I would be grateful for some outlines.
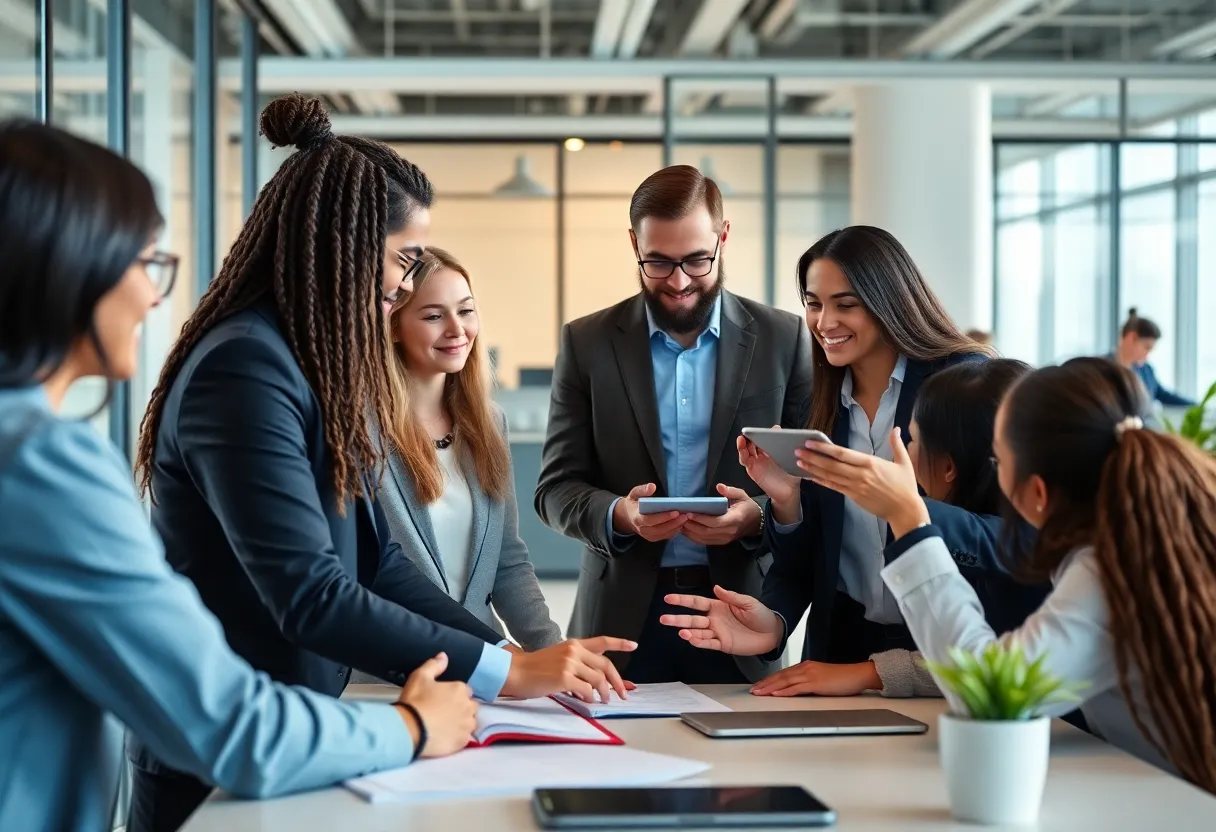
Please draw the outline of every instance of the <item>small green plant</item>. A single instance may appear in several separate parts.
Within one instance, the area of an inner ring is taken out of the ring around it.
[[[972,719],[994,721],[1029,720],[1039,715],[1039,710],[1047,704],[1080,701],[1077,693],[1084,685],[1068,685],[1044,669],[1045,654],[1029,664],[1020,645],[1014,644],[1007,648],[994,640],[977,655],[956,647],[949,648],[949,663],[939,663],[926,660],[925,665],[942,684],[961,699]]]
[[[1216,429],[1210,428],[1205,428],[1205,417],[1209,404],[1216,396],[1216,382],[1214,382],[1200,402],[1186,410],[1180,425],[1176,427],[1167,418],[1165,422],[1169,432],[1193,443],[1200,448],[1210,453],[1216,454]]]

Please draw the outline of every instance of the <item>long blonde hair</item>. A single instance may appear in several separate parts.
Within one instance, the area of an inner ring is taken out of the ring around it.
[[[495,499],[503,499],[507,492],[510,474],[510,460],[506,440],[493,411],[489,362],[480,336],[474,342],[462,371],[446,376],[442,400],[453,421],[454,446],[467,470],[473,470],[482,489]],[[397,374],[405,389],[404,406],[393,415],[397,450],[413,477],[417,496],[425,504],[433,503],[443,494],[444,477],[433,440],[417,417],[409,394],[410,380],[401,345],[395,345],[392,371]],[[436,273],[445,269],[459,273],[473,287],[468,271],[448,251],[429,247],[423,256],[421,266],[413,281],[413,290],[395,302],[390,314],[390,328],[396,333],[400,315],[412,305],[420,290]]]

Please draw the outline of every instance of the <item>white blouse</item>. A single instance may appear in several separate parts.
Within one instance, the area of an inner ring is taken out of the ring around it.
[[[1123,750],[1168,771],[1177,772],[1140,733],[1119,687],[1111,634],[1108,627],[1109,613],[1092,549],[1083,546],[1067,555],[1053,577],[1053,591],[1020,628],[998,637],[1002,644],[1018,641],[1029,661],[1046,654],[1045,669],[1067,682],[1086,684],[1079,694],[1084,700],[1081,709],[1092,732]],[[912,545],[906,552],[883,570],[883,579],[894,595],[918,647],[927,658],[939,662],[948,661],[947,648],[953,645],[977,653],[997,637],[986,621],[977,594],[960,573],[941,537],[934,534]],[[1139,679],[1134,674],[1130,683],[1140,714],[1147,717],[1148,711]],[[1058,703],[1043,708],[1045,715],[1059,716],[1074,710],[1074,703]],[[953,708],[961,709],[961,703],[953,694],[943,689]]]
[[[449,595],[458,602],[463,602],[468,582],[472,553],[473,504],[471,492],[460,465],[459,458],[454,447],[436,450],[445,478],[444,490],[438,500],[431,504],[428,508]]]

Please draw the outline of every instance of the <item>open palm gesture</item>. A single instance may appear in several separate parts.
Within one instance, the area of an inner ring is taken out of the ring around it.
[[[669,594],[663,599],[670,605],[695,610],[704,614],[667,614],[660,617],[660,623],[679,629],[679,636],[697,648],[715,650],[734,655],[758,655],[770,652],[778,647],[784,634],[784,625],[780,617],[755,598],[714,586],[715,599],[693,595]]]

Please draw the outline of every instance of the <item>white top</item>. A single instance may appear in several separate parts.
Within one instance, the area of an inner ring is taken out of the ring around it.
[[[1068,682],[1085,684],[1081,709],[1091,730],[1119,748],[1169,771],[1175,771],[1139,732],[1119,688],[1113,645],[1108,626],[1108,610],[1092,549],[1085,547],[1068,554],[1053,577],[1053,591],[1020,628],[1000,636],[999,641],[1006,645],[1017,640],[1030,661],[1047,654],[1046,669]],[[929,660],[948,661],[947,648],[952,645],[976,653],[998,638],[986,621],[975,591],[960,574],[942,538],[935,535],[916,543],[883,571],[883,578],[895,596],[918,647]],[[1131,686],[1142,716],[1148,714],[1140,682],[1133,676]],[[1074,709],[1072,702],[1045,706],[1044,713],[1057,717]],[[944,691],[955,709],[962,705],[954,695]]]
[[[471,565],[472,551],[473,502],[469,486],[461,469],[458,455],[453,446],[436,451],[445,476],[445,487],[439,499],[428,507],[431,522],[446,583],[445,589],[452,598],[459,602],[463,602]]]
[[[884,551],[887,542],[888,524],[846,497],[844,501],[838,588],[865,607],[865,619],[883,624],[902,624],[903,618],[893,596],[882,583],[881,572],[885,564]],[[848,448],[893,462],[893,453],[890,442],[907,362],[906,357],[901,355],[891,373],[888,386],[882,395],[872,424],[864,408],[852,398],[854,380],[851,368],[847,369],[841,388],[842,404],[849,414]]]
[[[769,783],[801,784],[838,813],[837,832],[975,832],[977,826],[951,821],[945,778],[938,760],[936,728],[945,703],[940,699],[885,700],[874,697],[755,697],[740,685],[696,687],[734,710],[802,710],[888,707],[929,724],[929,736],[832,736],[726,741],[707,738],[675,719],[615,719],[605,725],[631,748],[702,760],[713,767],[695,782],[729,786]],[[1192,832],[1216,830],[1216,798],[1056,719],[1052,726],[1051,763],[1038,831],[1045,832],[1173,830]],[[231,799],[218,791],[184,823],[184,832],[296,832],[303,829],[339,829],[351,832],[414,829],[493,829],[497,832],[536,832],[529,789],[511,796],[374,805],[360,800],[343,788],[329,788],[264,802]],[[358,696],[369,686],[349,686],[343,697]],[[495,754],[494,747],[460,752],[467,755]],[[384,686],[384,698],[396,698],[399,689]],[[597,752],[611,752],[613,748],[593,747]]]

